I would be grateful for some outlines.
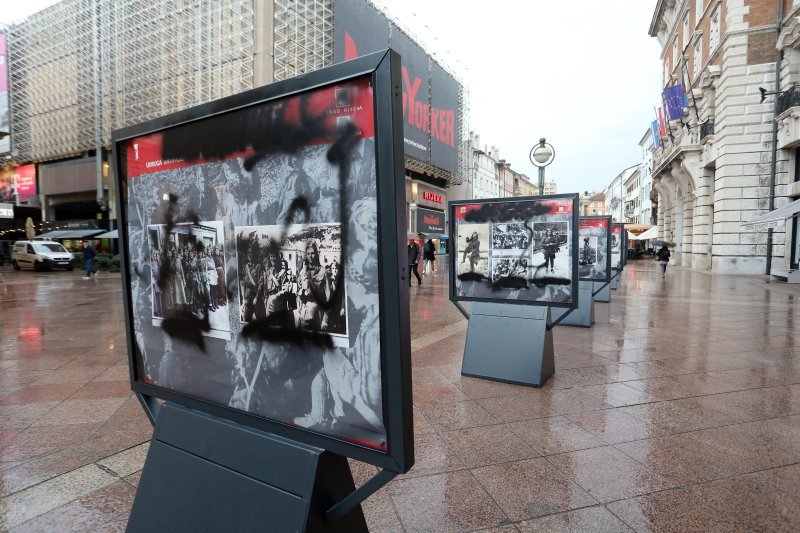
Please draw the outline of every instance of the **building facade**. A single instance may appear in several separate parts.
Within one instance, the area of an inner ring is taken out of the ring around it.
[[[616,176],[602,193],[605,200],[605,214],[612,216],[613,222],[623,222],[627,221],[625,214],[625,205],[628,194],[626,187],[626,183],[630,182],[633,177],[639,172],[639,166],[635,165],[625,169]]]
[[[661,45],[664,87],[685,81],[688,92],[688,110],[680,120],[667,121],[667,135],[653,154],[653,215],[657,220],[660,238],[674,244],[673,260],[676,264],[723,273],[765,274],[767,267],[768,246],[774,262],[785,262],[786,231],[776,228],[770,245],[768,232],[743,230],[742,223],[788,201],[789,163],[799,139],[787,140],[777,151],[773,139],[775,100],[762,101],[759,87],[774,88],[778,69],[781,88],[786,89],[800,78],[792,32],[796,31],[799,2],[788,0],[657,0],[649,32]],[[777,65],[777,46],[789,53],[789,60]]]
[[[431,76],[454,81],[437,97],[453,105],[456,125],[446,164],[436,162],[432,140],[420,143],[428,149],[426,158],[406,153],[406,176],[438,190],[460,181],[464,165],[460,151],[465,134],[464,92],[460,82],[411,36],[369,0],[152,0],[141,4],[120,0],[61,0],[22,21],[0,29],[0,53],[7,46],[9,90],[10,143],[0,144],[5,169],[0,169],[0,182],[16,165],[33,164],[36,170],[37,204],[44,220],[116,218],[110,148],[111,131],[321,68],[341,59],[336,44],[360,13],[370,11],[376,28],[382,24],[398,42],[419,52],[416,61],[420,77]],[[371,43],[361,42],[362,53],[368,53]],[[431,136],[423,131],[414,138]],[[444,152],[438,144],[439,162]]]
[[[638,224],[645,225],[649,225],[654,224],[652,217],[652,204],[651,200],[652,186],[653,139],[652,133],[649,128],[640,140],[639,144],[642,155],[642,162],[640,165],[640,178],[639,199]]]
[[[501,196],[500,178],[498,168],[498,161],[496,157],[497,149],[493,147],[482,146],[480,135],[474,132],[470,132],[469,138],[465,140],[463,150],[465,164],[461,183],[455,184],[450,188],[450,198],[454,200],[459,199],[475,199],[496,198]]]
[[[515,196],[533,196],[538,195],[538,186],[532,183],[528,175],[516,173],[515,176]]]

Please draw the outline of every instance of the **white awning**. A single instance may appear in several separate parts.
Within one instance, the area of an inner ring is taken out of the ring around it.
[[[48,232],[35,236],[35,240],[47,240],[55,238],[62,238],[63,235],[70,232],[67,230],[57,230]]]
[[[116,229],[111,231],[97,235],[92,238],[97,239],[103,239],[105,238],[110,239],[114,239],[118,238],[118,229],[117,231]]]
[[[656,239],[658,236],[658,228],[655,226],[637,236],[631,237],[631,240],[643,240]]]
[[[787,205],[764,214],[753,218],[746,222],[741,223],[744,228],[756,231],[762,231],[771,228],[775,228],[784,223],[786,219],[790,218],[800,211],[800,200],[797,200]]]

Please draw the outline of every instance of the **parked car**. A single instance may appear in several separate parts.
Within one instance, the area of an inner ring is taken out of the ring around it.
[[[49,270],[55,268],[63,268],[67,270],[73,270],[72,261],[73,255],[63,247],[60,243],[53,241],[17,241],[12,250],[12,265],[15,270],[19,270],[23,268],[30,268],[40,271]]]

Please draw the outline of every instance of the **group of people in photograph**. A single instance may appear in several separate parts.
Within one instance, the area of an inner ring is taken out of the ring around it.
[[[305,250],[301,253],[293,250],[271,250],[269,245],[262,245],[256,238],[252,238],[243,246],[247,249],[246,260],[239,263],[240,295],[242,303],[242,321],[247,322],[265,319],[273,326],[294,327],[304,330],[346,334],[346,316],[344,278],[341,272],[341,265],[337,259],[321,261],[318,243],[312,240],[306,242]]]
[[[224,258],[221,244],[205,247],[199,244],[187,243],[180,246],[171,241],[165,249],[156,249],[151,251],[151,268],[153,283],[153,316],[159,318],[165,318],[183,310],[199,316],[212,312],[228,304],[224,283]]]

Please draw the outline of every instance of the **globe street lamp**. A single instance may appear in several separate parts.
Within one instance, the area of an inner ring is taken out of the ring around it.
[[[552,163],[556,156],[556,151],[550,143],[546,142],[544,137],[542,137],[537,145],[531,148],[530,159],[534,166],[539,168],[539,195],[544,194],[544,167]]]

